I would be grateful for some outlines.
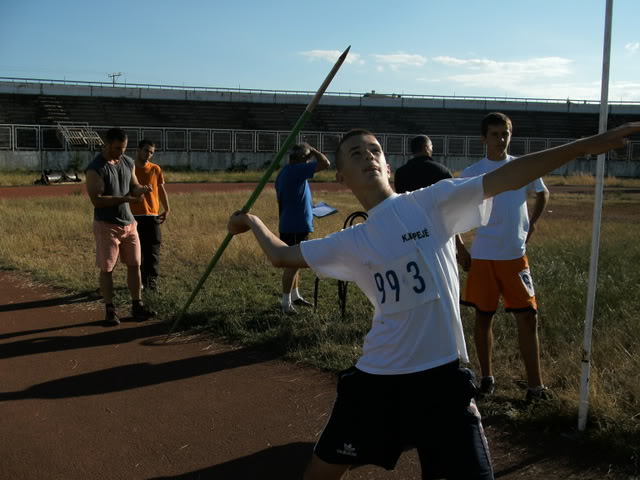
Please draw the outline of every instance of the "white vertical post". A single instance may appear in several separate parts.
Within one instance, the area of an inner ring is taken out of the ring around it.
[[[597,167],[592,235],[591,254],[587,300],[585,319],[584,338],[581,367],[580,401],[579,406],[578,431],[585,431],[588,409],[589,383],[591,360],[592,334],[597,277],[600,236],[601,218],[603,199],[603,190],[605,162],[605,153],[597,156]],[[606,131],[608,114],[608,97],[611,37],[612,14],[613,0],[607,0],[606,5],[601,92],[600,114],[599,121],[599,133]]]

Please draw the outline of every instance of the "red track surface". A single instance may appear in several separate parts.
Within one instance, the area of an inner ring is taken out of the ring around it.
[[[62,185],[38,186],[0,187],[0,198],[13,198],[47,196],[60,196],[78,194],[86,194],[86,189],[84,184],[60,184]],[[167,189],[170,194],[189,193],[197,191],[206,192],[216,192],[251,191],[256,187],[256,183],[167,183]],[[334,182],[319,182],[311,184],[314,191],[349,191],[343,186]],[[269,183],[266,188],[273,188],[274,183]]]

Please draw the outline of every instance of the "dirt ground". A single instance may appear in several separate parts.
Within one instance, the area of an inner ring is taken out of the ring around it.
[[[263,352],[221,344],[215,340],[184,334],[163,344],[168,325],[160,322],[134,323],[122,309],[123,324],[115,328],[102,325],[103,307],[96,295],[72,294],[35,283],[18,272],[0,272],[0,479],[255,479],[298,479],[326,420],[335,394],[334,375],[286,363]],[[515,436],[490,417],[484,420],[497,479],[589,479],[614,478],[590,464],[575,441],[561,436],[551,439],[533,434]],[[416,453],[406,452],[394,473],[371,467],[356,468],[347,474],[347,479],[420,479]],[[83,192],[83,185],[0,189],[0,197],[9,192],[11,197]],[[193,186],[170,184],[170,193],[214,188],[203,183]],[[232,184],[232,188],[253,189],[253,185]]]

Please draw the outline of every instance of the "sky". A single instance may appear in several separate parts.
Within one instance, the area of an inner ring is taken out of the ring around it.
[[[117,82],[233,88],[316,91],[340,52],[351,44],[350,55],[328,90],[335,92],[375,92],[387,94],[547,98],[600,100],[605,0],[514,0],[509,2],[489,0],[394,0],[306,1],[210,0],[154,1],[0,0],[0,76],[110,82],[108,74],[122,72]],[[640,0],[614,0],[609,101],[640,101]]]

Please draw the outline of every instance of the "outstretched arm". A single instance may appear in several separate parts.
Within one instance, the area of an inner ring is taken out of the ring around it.
[[[300,245],[288,246],[268,229],[264,224],[257,216],[237,211],[230,217],[228,225],[228,230],[233,236],[251,230],[256,238],[260,246],[268,258],[275,267],[290,268],[304,268],[308,267],[304,258],[301,252]]]
[[[484,175],[483,184],[485,198],[492,197],[505,191],[518,189],[556,169],[575,158],[587,154],[595,155],[623,147],[627,142],[626,137],[640,133],[640,122],[633,122],[594,136],[588,137],[554,148],[530,154],[520,157],[493,171]]]

